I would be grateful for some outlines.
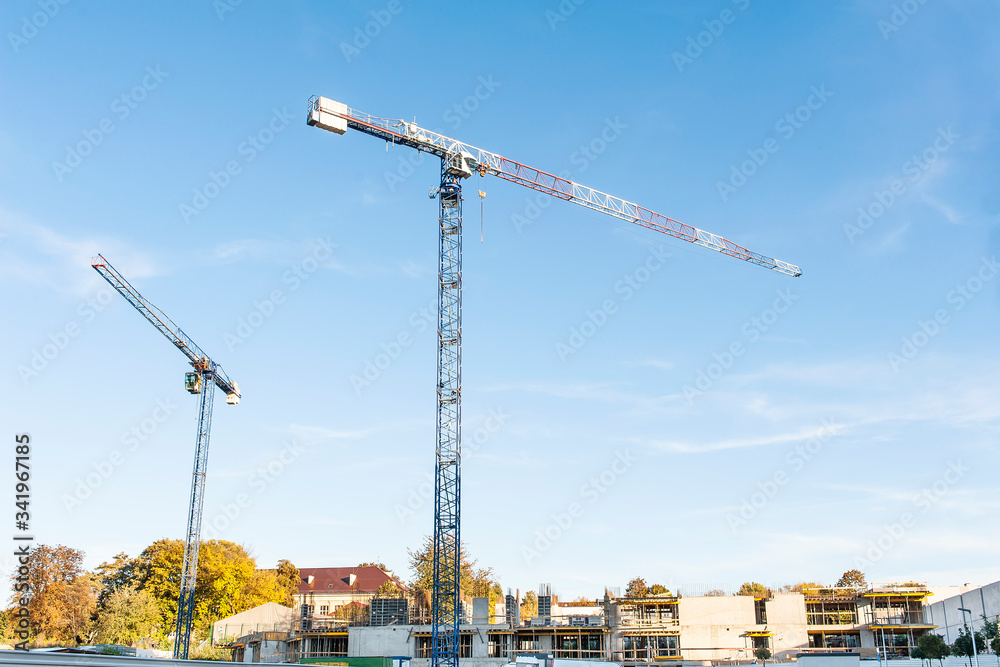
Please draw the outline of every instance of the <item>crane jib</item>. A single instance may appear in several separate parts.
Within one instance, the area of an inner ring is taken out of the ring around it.
[[[357,111],[327,98],[314,96],[310,100],[308,124],[340,134],[353,129],[390,142],[433,154],[452,163],[453,172],[463,179],[477,173],[482,176],[489,174],[560,199],[624,220],[768,269],[796,277],[801,275],[800,267],[750,250],[725,238],[683,223],[638,205],[541,170],[428,130],[403,120],[377,117]]]

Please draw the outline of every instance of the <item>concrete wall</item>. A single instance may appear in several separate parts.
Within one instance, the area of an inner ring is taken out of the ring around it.
[[[756,629],[753,597],[745,596],[722,596],[718,597],[686,597],[680,599],[678,611],[681,637],[680,642],[682,657],[686,660],[726,659],[752,656],[752,650],[746,648],[753,645],[744,635],[746,631]]]
[[[405,656],[413,656],[415,651],[415,640],[410,637],[410,631],[413,626],[386,626],[382,627],[349,627],[348,632],[348,657]]]
[[[767,629],[774,633],[771,648],[775,658],[780,659],[790,658],[803,649],[808,647],[808,637],[804,596],[798,592],[787,594],[776,594],[774,598],[765,603]]]
[[[994,621],[1000,613],[1000,581],[979,588],[969,589],[960,594],[925,605],[924,609],[926,622],[939,626],[935,632],[944,637],[946,642],[953,643],[963,625],[963,613],[957,609],[964,607],[971,610],[974,617],[971,622],[972,627],[978,630],[982,628],[982,615]],[[970,623],[969,614],[965,613],[965,622]]]

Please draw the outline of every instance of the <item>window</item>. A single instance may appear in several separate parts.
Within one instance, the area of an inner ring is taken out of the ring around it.
[[[493,658],[504,658],[508,656],[510,645],[510,635],[498,633],[488,633],[488,657]]]
[[[322,615],[328,615],[329,609],[329,605],[320,605],[319,609],[319,613]]]
[[[852,625],[858,622],[857,604],[853,601],[824,601],[820,602],[808,602],[806,606],[807,614],[807,624],[812,625]]]
[[[431,658],[431,636],[416,636],[415,655],[416,658]]]
[[[766,636],[752,636],[754,650],[761,648],[770,648],[770,637]]]
[[[649,636],[623,636],[623,660],[634,660],[643,661],[668,657],[680,657],[679,644],[679,637],[675,635],[653,635]]]
[[[756,624],[761,625],[766,625],[767,623],[765,599],[755,599],[755,610]]]
[[[459,651],[459,658],[472,658],[472,642],[473,636],[470,634],[460,634]]]

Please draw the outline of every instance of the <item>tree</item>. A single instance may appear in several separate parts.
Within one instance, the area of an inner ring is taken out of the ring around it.
[[[924,657],[929,660],[938,659],[939,665],[943,664],[942,660],[950,654],[950,649],[941,636],[929,632],[922,635],[918,638],[918,647]]]
[[[867,586],[865,576],[859,569],[852,569],[845,572],[836,583],[836,587],[848,587],[853,588],[856,590],[864,590]]]
[[[959,628],[959,635],[951,646],[951,654],[958,655],[971,658],[975,652],[981,653],[986,651],[987,645],[985,638],[981,632],[970,633],[967,627]],[[975,641],[973,644],[973,635]]]
[[[73,585],[74,581],[84,573],[82,565],[85,552],[61,545],[54,547],[42,544],[30,550],[28,559],[26,580],[19,582],[17,569],[12,573],[11,578],[14,588],[12,603],[16,604],[21,597],[27,598],[30,617],[30,630],[38,643],[48,641],[63,642],[75,639],[74,627],[82,627],[82,621],[76,617],[87,604],[85,599],[80,598],[87,586],[86,581]],[[73,624],[66,624],[67,605],[74,605]]]
[[[767,659],[770,659],[772,655],[770,650],[766,647],[762,646],[755,649],[754,656],[765,663]]]
[[[493,598],[502,594],[502,590],[495,578],[495,574],[492,568],[484,568],[476,569],[477,562],[470,557],[463,542],[460,551],[460,588],[464,594],[476,597],[486,597],[490,598],[491,605],[496,602]],[[410,562],[410,567],[414,575],[411,581],[411,588],[418,592],[424,590],[429,591],[433,589],[433,540],[432,536],[425,536],[422,548],[418,550],[408,550]]]
[[[278,561],[276,570],[278,582],[281,587],[286,593],[285,598],[282,602],[283,606],[293,607],[298,593],[298,587],[301,582],[301,577],[298,568],[288,560],[282,559]]]
[[[200,544],[195,594],[194,627],[202,633],[206,632],[213,621],[247,610],[267,602],[285,602],[288,590],[282,585],[275,570],[257,570],[255,561],[242,546],[223,540],[208,540]],[[184,545],[182,540],[161,539],[150,545],[137,557],[132,581],[137,589],[147,591],[155,600],[161,615],[160,629],[168,634],[176,619]]]
[[[670,590],[664,586],[660,584],[653,584],[648,591],[650,595],[670,595]]]
[[[526,592],[520,605],[520,619],[523,621],[534,618],[538,612],[538,602],[537,597],[534,591]]]
[[[53,583],[52,594],[61,601],[63,635],[79,644],[89,644],[93,637],[94,618],[97,611],[97,596],[100,586],[97,577],[85,572],[69,583],[61,582]]]
[[[995,655],[1000,655],[1000,637],[994,637],[990,643],[990,647],[992,651]]]
[[[625,597],[634,598],[639,598],[644,597],[648,594],[649,590],[644,579],[640,577],[636,577],[629,582],[626,589]]]
[[[378,562],[363,562],[358,565],[359,568],[368,567],[375,567],[383,571],[389,571],[385,564]]]
[[[393,580],[387,580],[378,587],[375,592],[375,597],[395,597],[399,595],[400,589]]]
[[[758,598],[767,598],[771,597],[771,590],[757,582],[744,582],[741,586],[736,595],[745,596],[750,596]]]
[[[585,596],[580,596],[572,601],[569,605],[576,606],[591,606],[595,604],[595,600],[593,598],[589,598]]]
[[[723,590],[719,589],[713,589],[706,592],[705,597],[719,597],[727,595]]]
[[[781,587],[781,590],[791,593],[802,593],[806,589],[811,589],[824,588],[824,585],[814,582],[800,582],[795,584],[788,584]]]
[[[918,647],[911,649],[910,654],[910,658],[917,659],[921,661],[921,665],[922,667],[923,661],[926,657],[918,646]]]
[[[104,606],[98,615],[96,637],[100,643],[132,646],[159,633],[161,620],[160,609],[157,602],[149,592],[135,589],[130,583],[115,588],[106,598]]]
[[[137,563],[136,559],[129,558],[127,554],[123,552],[116,555],[113,561],[103,563],[96,567],[94,572],[100,584],[101,589],[98,598],[98,607],[103,607],[108,596],[120,587],[133,584],[135,579],[135,570]]]

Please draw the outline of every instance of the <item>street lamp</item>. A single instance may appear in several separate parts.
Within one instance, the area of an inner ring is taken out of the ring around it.
[[[970,634],[972,641],[973,651],[975,658],[976,663],[976,667],[979,667],[978,653],[976,647],[974,633],[973,618],[971,610],[963,607],[964,608],[958,608],[959,611],[963,612],[963,623],[964,625],[965,612],[969,613],[970,619]]]

